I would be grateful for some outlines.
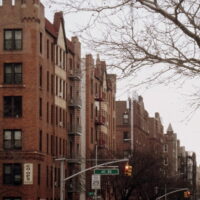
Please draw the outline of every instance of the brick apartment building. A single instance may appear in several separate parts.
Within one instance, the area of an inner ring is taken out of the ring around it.
[[[150,152],[157,158],[161,158],[163,154],[164,138],[164,134],[163,127],[161,119],[160,114],[156,112],[154,116],[155,117],[150,117],[149,120],[150,120],[149,123],[150,141],[149,140]]]
[[[86,159],[91,160],[86,163],[88,167],[96,164],[96,157],[98,163],[102,162],[102,159],[108,158],[112,158],[113,153],[116,149],[116,137],[115,133],[116,125],[115,101],[116,85],[116,76],[112,74],[107,74],[106,67],[106,63],[100,60],[98,56],[96,60],[91,55],[87,55],[85,59],[85,68],[86,86],[85,90],[86,94],[86,110],[87,110],[85,118],[86,120]],[[91,173],[89,173],[87,177],[87,191],[91,191]]]
[[[1,176],[0,181],[0,199],[7,200],[15,200],[58,199],[60,195],[60,163],[55,161],[55,158],[63,157],[67,158],[66,169],[66,175],[70,175],[78,170],[80,166],[79,162],[81,147],[80,143],[81,129],[81,125],[80,110],[81,106],[80,95],[80,44],[77,37],[73,37],[71,41],[66,38],[62,13],[55,13],[53,24],[44,17],[44,8],[39,0],[14,1],[8,0],[3,0],[0,6],[0,69],[1,67],[0,80],[1,84],[0,91],[0,103],[1,107],[0,124],[0,172]],[[66,184],[67,193],[66,198],[78,198],[77,192],[79,185],[76,179],[76,184],[72,181]]]
[[[180,147],[171,126],[167,129],[167,134],[163,134],[163,126],[159,114],[155,113],[155,117],[150,117],[144,106],[143,100],[141,96],[135,99],[129,99],[128,103],[124,101],[115,101],[116,85],[116,76],[112,74],[107,74],[106,63],[98,58],[94,60],[92,55],[88,55],[81,64],[81,44],[76,36],[70,40],[66,37],[62,12],[55,13],[53,24],[45,18],[43,5],[37,0],[3,0],[0,6],[0,71],[0,103],[2,111],[0,117],[0,200],[37,200],[41,199],[52,200],[58,200],[60,196],[60,162],[54,159],[66,157],[65,168],[65,177],[75,173],[88,166],[94,165],[96,156],[99,164],[104,159],[114,158],[112,156],[120,153],[124,156],[128,156],[131,151],[150,152],[158,156],[163,155],[165,167],[172,171],[172,175],[182,170],[186,170],[188,178],[192,178],[191,183],[195,182],[195,175],[196,159],[194,154],[190,155]],[[82,183],[77,177],[66,182],[65,199],[77,199],[81,196],[81,200],[86,198],[86,192],[91,191],[91,175],[90,173]],[[105,196],[109,192],[103,187]],[[87,162],[82,162],[85,157]],[[84,71],[80,72],[83,66]]]
[[[165,143],[164,146],[164,153],[163,151],[164,157],[164,164],[166,167],[167,174],[170,176],[176,176],[178,172],[178,156],[177,158],[178,152],[178,142],[176,132],[175,134],[171,125],[170,123],[167,129],[167,133],[164,136]]]
[[[157,140],[158,136],[162,134],[162,125],[159,118],[159,114],[157,113],[155,118],[150,118],[144,106],[143,98],[140,96],[135,99],[128,98],[128,102],[124,101],[116,101],[116,121],[117,121],[116,125],[117,129],[116,131],[118,140],[116,141],[117,145],[117,151],[122,153],[120,154],[126,157],[132,152],[149,152],[153,146],[156,151],[160,152],[161,148],[154,147],[157,141],[159,146],[162,146],[162,140]]]

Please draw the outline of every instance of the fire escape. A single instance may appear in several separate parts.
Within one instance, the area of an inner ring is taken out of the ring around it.
[[[81,71],[80,69],[71,69],[69,72],[68,76],[70,83],[70,87],[68,103],[69,111],[69,122],[67,130],[68,138],[69,138],[68,157],[69,170],[69,174],[73,174],[79,171],[81,162],[80,147],[80,137],[82,133],[81,123],[80,118],[80,110],[82,105],[81,104],[80,91]],[[70,180],[68,185],[67,187],[67,191],[69,196],[76,194],[74,193],[80,192],[80,182],[79,178],[75,178]]]

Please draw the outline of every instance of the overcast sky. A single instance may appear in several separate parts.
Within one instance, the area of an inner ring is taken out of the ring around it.
[[[200,147],[199,143],[200,139],[200,112],[196,111],[192,116],[192,118],[188,117],[192,109],[190,104],[189,95],[191,91],[199,85],[200,85],[200,81],[195,80],[186,82],[185,84],[180,86],[178,83],[173,83],[169,85],[153,85],[146,90],[146,86],[141,86],[140,89],[134,89],[130,87],[129,81],[124,80],[123,82],[119,82],[117,89],[117,99],[123,100],[127,99],[128,95],[132,89],[136,91],[138,95],[143,96],[144,102],[145,107],[148,112],[150,116],[154,116],[154,112],[159,112],[164,126],[165,132],[170,122],[171,123],[174,131],[179,139],[182,146],[185,146],[187,151],[192,151],[196,152],[198,163],[200,165]],[[76,17],[76,14],[69,16],[65,16],[65,25],[66,33],[69,38],[72,36],[75,29],[80,21],[80,17]],[[52,21],[55,9],[46,7],[45,11],[48,19]],[[82,48],[82,57],[84,57],[86,53],[92,53],[86,49],[88,48]],[[82,16],[81,19],[81,24],[83,21],[87,21],[86,17]],[[144,74],[140,76],[137,78],[142,78]],[[43,4],[46,0],[42,0]]]

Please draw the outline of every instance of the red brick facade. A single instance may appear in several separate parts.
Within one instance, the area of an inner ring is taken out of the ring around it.
[[[0,172],[1,176],[0,183],[0,199],[7,198],[18,198],[23,200],[50,199],[54,198],[57,199],[60,195],[60,163],[53,160],[61,156],[67,158],[66,170],[67,176],[79,170],[80,148],[81,122],[80,117],[81,100],[80,99],[80,44],[77,38],[73,37],[71,41],[66,38],[62,13],[56,13],[54,19],[54,24],[50,23],[44,16],[44,6],[38,1],[15,1],[15,5],[11,5],[11,0],[4,1],[0,9],[1,20],[0,25],[0,80],[1,84],[0,91],[0,103],[2,110],[0,118]],[[73,188],[77,193],[78,183],[75,187],[73,182],[67,182],[66,187],[67,191],[66,198],[75,198]],[[32,173],[25,167],[32,167]]]
[[[115,131],[116,127],[115,110],[115,104],[116,82],[116,76],[112,74],[107,74],[106,67],[106,63],[98,58],[95,62],[92,55],[87,55],[85,60],[86,76],[86,117],[85,115],[86,123],[86,159],[91,160],[87,162],[87,166],[95,165],[95,159],[97,155],[98,161],[96,162],[103,162],[102,159],[108,159],[113,157],[113,153],[116,149],[116,138]],[[91,191],[91,174],[87,176],[87,191]]]
[[[131,151],[136,152],[151,152],[152,155],[156,155],[160,156],[162,152],[163,144],[163,127],[158,113],[155,114],[155,118],[150,118],[147,111],[145,109],[142,97],[140,96],[136,99],[129,99],[128,102],[124,101],[117,101],[116,104],[117,129],[116,134],[117,132],[117,151],[120,152],[121,156],[128,156]]]

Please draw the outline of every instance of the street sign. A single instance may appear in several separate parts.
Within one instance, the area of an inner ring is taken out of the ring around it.
[[[88,196],[94,196],[94,192],[88,192]]]
[[[119,169],[95,169],[94,172],[94,174],[105,175],[119,175]]]
[[[101,189],[101,182],[100,177],[101,179],[100,175],[94,174],[92,174],[92,180],[91,184],[92,182],[91,188],[96,190],[97,189]]]

